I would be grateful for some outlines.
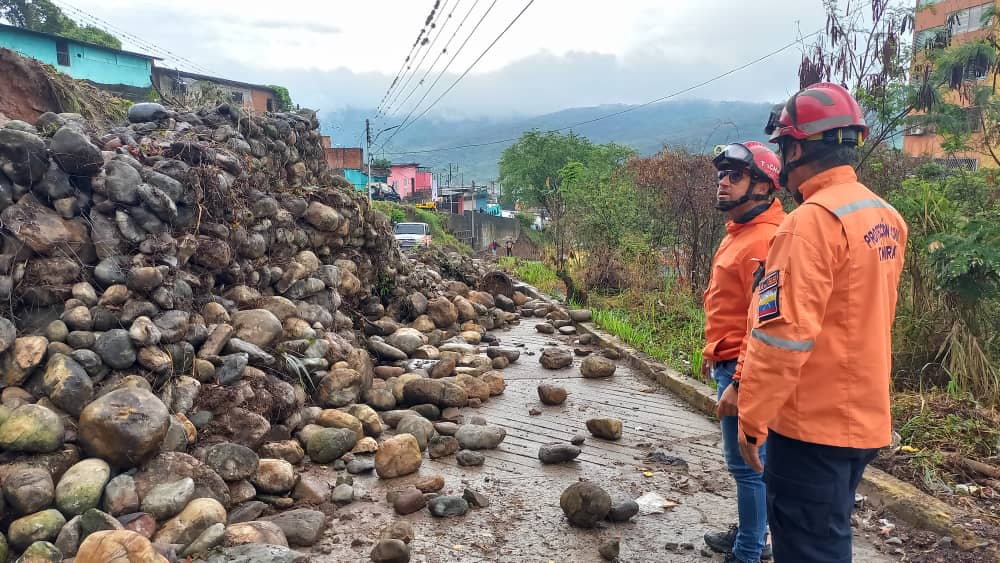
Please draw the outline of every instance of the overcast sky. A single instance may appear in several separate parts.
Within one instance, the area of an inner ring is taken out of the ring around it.
[[[447,116],[534,114],[572,107],[612,103],[639,103],[677,91],[756,58],[824,26],[822,0],[758,0],[750,3],[731,0],[537,0],[469,74],[432,111]],[[434,5],[434,0],[287,0],[263,2],[224,0],[69,0],[55,0],[70,16],[88,24],[72,7],[130,34],[117,33],[127,49],[152,52],[147,42],[201,65],[203,71],[239,81],[285,84],[298,104],[324,110],[351,107],[371,108],[378,105]],[[453,82],[519,12],[528,0],[498,0],[461,52],[457,49],[494,0],[441,0],[436,29],[429,31],[430,45],[415,56],[414,64],[429,52],[416,76],[390,111],[408,112],[456,51],[457,58],[421,107],[425,107]],[[793,47],[769,59],[684,96],[726,100],[779,101],[795,91],[800,48]],[[431,64],[466,14],[470,15],[424,83],[404,104],[400,103]]]

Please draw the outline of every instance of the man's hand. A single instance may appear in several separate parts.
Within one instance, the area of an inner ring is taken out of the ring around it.
[[[704,381],[708,382],[711,378],[713,365],[713,362],[709,360],[703,360],[701,367],[701,375]]]
[[[716,416],[721,420],[725,416],[738,416],[738,393],[736,388],[731,383],[724,391],[717,404]]]
[[[763,472],[763,465],[760,460],[759,451],[762,444],[751,444],[747,439],[746,435],[740,430],[738,434],[739,447],[741,456],[748,466],[751,467],[754,471]]]

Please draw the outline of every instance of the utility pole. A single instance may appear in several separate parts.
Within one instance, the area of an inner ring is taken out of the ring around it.
[[[372,201],[371,188],[372,163],[371,144],[372,140],[371,135],[370,123],[369,119],[366,119],[366,127],[365,131],[366,139],[366,149],[368,158],[367,189],[367,194],[370,206]]]

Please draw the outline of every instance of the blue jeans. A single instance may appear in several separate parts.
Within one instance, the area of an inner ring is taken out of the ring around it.
[[[738,417],[726,416],[721,421],[721,425],[725,457],[729,471],[735,480],[737,487],[737,503],[739,520],[738,531],[732,553],[741,561],[757,562],[765,544],[768,521],[767,506],[767,494],[762,473],[755,471],[746,464],[740,455],[738,437]],[[721,397],[726,388],[731,384],[736,366],[736,360],[715,363],[713,375],[718,385],[718,397]],[[765,462],[766,443],[760,450],[761,463]]]

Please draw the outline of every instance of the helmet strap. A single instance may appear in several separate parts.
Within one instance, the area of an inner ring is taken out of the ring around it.
[[[770,201],[767,203],[755,206],[746,213],[739,217],[734,219],[734,222],[740,224],[744,224],[749,222],[767,210],[771,205]]]
[[[753,188],[756,183],[763,180],[757,180],[751,175],[751,182],[745,194],[738,199],[722,202],[717,202],[715,209],[722,211],[729,211],[749,201],[770,201],[772,198],[773,189],[766,194],[759,194],[753,193]]]

